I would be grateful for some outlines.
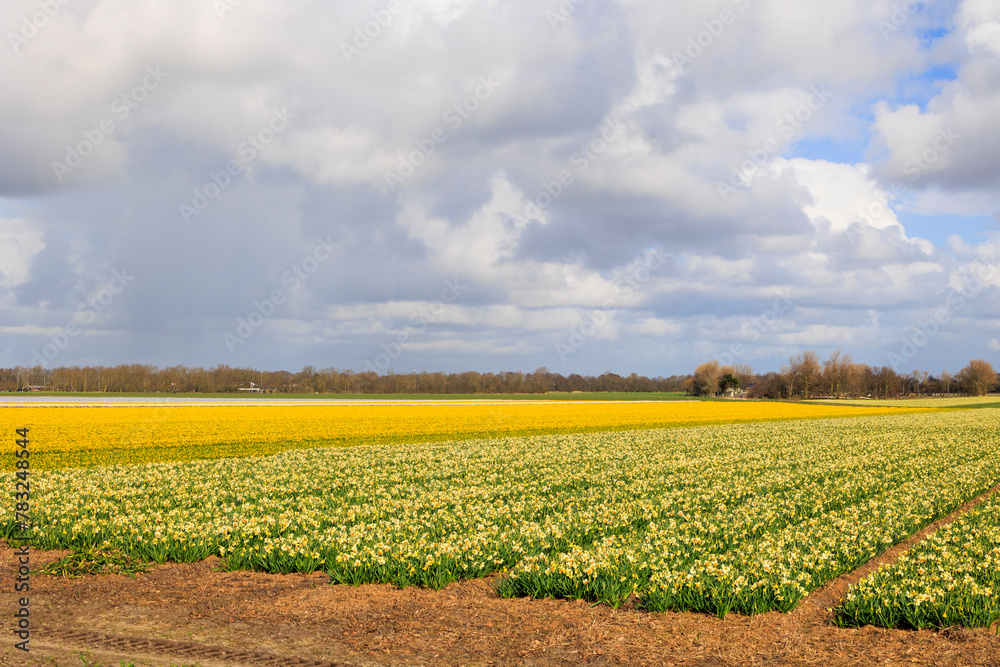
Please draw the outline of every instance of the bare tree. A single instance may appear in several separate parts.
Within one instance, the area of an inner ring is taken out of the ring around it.
[[[520,372],[484,373],[474,372],[446,374],[442,373],[380,374],[372,372],[360,373],[332,368],[320,370],[308,365],[296,373],[285,371],[266,371],[250,368],[232,368],[224,364],[210,369],[179,366],[160,369],[153,366],[130,364],[113,367],[0,368],[0,391],[17,391],[27,386],[40,385],[56,391],[85,391],[200,393],[234,392],[253,383],[268,391],[291,393],[313,392],[322,393],[469,393],[535,393],[547,391],[618,391],[643,392],[680,390],[687,377],[649,378],[633,373],[626,379],[612,373],[598,377],[572,375],[568,378],[541,367],[532,374]]]
[[[782,390],[786,396],[791,397],[795,394],[795,390],[797,385],[797,377],[794,369],[787,365],[782,367],[780,374],[780,379],[782,387]]]
[[[919,399],[920,393],[920,388],[923,383],[926,382],[930,375],[927,371],[914,370],[912,373],[915,383],[917,396]]]
[[[940,381],[945,387],[946,391],[946,395],[950,395],[950,388],[953,377],[947,370],[943,370],[939,375]]]
[[[892,367],[888,365],[873,369],[873,388],[877,396],[881,398],[894,398],[901,392],[902,386],[901,378]]]
[[[802,387],[802,396],[808,398],[811,387],[815,388],[820,376],[821,367],[817,353],[810,351],[805,351],[791,357],[787,369],[789,376],[789,393],[792,394],[796,386]]]
[[[998,378],[997,373],[990,363],[982,359],[970,361],[968,366],[964,368],[958,373],[957,378],[961,384],[964,393],[975,396],[984,396],[994,384],[996,384]]]
[[[719,382],[724,374],[723,369],[717,361],[713,360],[699,365],[696,369],[692,381],[692,392],[694,395],[707,396],[713,396],[718,392],[719,386]]]
[[[733,366],[733,374],[739,382],[739,386],[744,390],[754,384],[756,377],[750,364],[737,364]]]
[[[824,385],[829,391],[829,393],[839,398],[843,389],[847,383],[849,371],[852,364],[852,357],[848,354],[842,354],[842,350],[838,349],[830,355],[829,359],[823,363],[823,372],[822,377]]]
[[[777,373],[772,371],[755,377],[755,381],[749,392],[750,398],[770,398],[774,399],[781,398],[783,393],[784,383],[782,376]]]
[[[858,397],[863,396],[867,396],[871,391],[873,372],[871,368],[867,365],[862,363],[851,363],[848,367],[846,375],[846,392],[848,396]]]

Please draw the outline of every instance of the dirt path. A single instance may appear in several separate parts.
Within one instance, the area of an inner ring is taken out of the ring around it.
[[[70,580],[37,577],[32,581],[31,616],[38,629],[33,635],[29,662],[13,650],[9,633],[0,653],[4,665],[82,665],[77,653],[90,650],[92,661],[118,666],[120,657],[141,664],[260,664],[439,665],[507,664],[764,665],[1000,665],[1000,639],[986,631],[912,632],[872,628],[842,629],[832,626],[816,605],[787,615],[773,613],[750,618],[731,615],[724,621],[697,614],[653,614],[566,601],[499,600],[484,580],[455,584],[441,591],[370,586],[328,586],[323,575],[275,575],[216,572],[217,559],[194,564],[166,564],[134,579],[116,575]]]
[[[952,629],[941,632],[836,628],[829,610],[851,584],[982,501],[986,493],[861,568],[820,588],[790,614],[771,613],[753,617],[729,616],[723,621],[702,614],[644,613],[628,606],[615,610],[578,601],[499,599],[483,580],[454,584],[441,591],[383,586],[330,586],[325,575],[278,575],[220,571],[217,558],[193,564],[165,564],[135,578],[116,575],[71,579],[34,576],[31,582],[31,653],[15,651],[13,635],[4,631],[0,665],[64,667],[94,664],[118,667],[122,658],[138,665],[302,665],[726,665],[820,665],[824,666],[967,665],[1000,667],[1000,640],[993,631]],[[15,569],[12,549],[2,546],[3,613],[9,620],[17,607],[11,584]],[[65,552],[32,553],[32,568],[61,557]]]
[[[815,620],[828,621],[833,617],[828,610],[839,602],[847,592],[848,588],[882,566],[891,564],[918,543],[927,539],[943,527],[953,522],[973,509],[994,494],[1000,492],[1000,483],[988,491],[970,500],[946,516],[930,524],[907,539],[897,544],[859,568],[835,579],[811,593],[792,613],[804,616],[812,616]]]

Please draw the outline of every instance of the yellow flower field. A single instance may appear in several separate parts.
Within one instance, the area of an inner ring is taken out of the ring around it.
[[[8,404],[0,407],[0,431],[13,438],[14,428],[32,427],[32,468],[41,469],[266,455],[299,448],[455,440],[472,438],[641,429],[714,424],[828,418],[911,412],[915,409],[752,402],[557,402],[518,404],[442,402],[434,403],[287,405],[233,405],[215,406],[181,405],[138,406],[117,404],[79,407]],[[3,458],[4,470],[12,470],[13,458]]]
[[[0,506],[0,537],[17,534],[16,510],[30,513],[33,549],[120,550],[136,560],[190,562],[217,555],[229,570],[250,569],[271,572],[324,572],[336,583],[389,583],[440,588],[454,581],[499,574],[493,585],[504,596],[579,598],[619,606],[633,594],[643,609],[753,614],[794,609],[809,592],[842,573],[848,572],[1000,482],[1000,408],[840,419],[809,420],[354,447],[304,449],[264,457],[32,472],[30,510],[10,502]],[[1000,577],[982,576],[964,599],[983,611],[982,598],[1000,595]],[[977,618],[948,607],[948,619],[974,624]],[[961,562],[949,557],[946,571],[964,579]],[[983,555],[993,548],[993,534],[980,533]],[[970,524],[958,541],[967,543],[981,527]],[[997,562],[992,558],[976,558],[974,565]]]
[[[839,405],[849,405],[873,407],[940,408],[966,408],[995,406],[1000,405],[1000,396],[995,394],[984,396],[959,396],[920,398],[892,399],[884,400],[856,400],[835,399],[811,400],[806,402],[814,404]]]

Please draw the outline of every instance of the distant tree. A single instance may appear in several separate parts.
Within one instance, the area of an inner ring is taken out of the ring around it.
[[[920,396],[920,389],[921,385],[925,383],[930,376],[929,372],[918,370],[914,370],[912,373],[915,382],[917,398]]]
[[[845,392],[848,396],[855,397],[866,396],[870,394],[873,381],[874,373],[869,365],[861,363],[850,363],[847,370],[846,377],[846,387]]]
[[[748,364],[737,364],[733,366],[733,374],[739,382],[739,388],[743,389],[747,389],[755,383],[756,377],[751,366]]]
[[[775,372],[768,372],[756,378],[754,384],[748,389],[748,395],[752,398],[766,398],[775,399],[780,398],[785,395],[784,392],[785,385],[783,376]]]
[[[719,390],[719,383],[724,373],[718,361],[713,360],[699,365],[696,369],[692,379],[691,394],[701,396],[714,396]]]
[[[545,367],[540,367],[532,374],[530,374],[528,381],[531,388],[531,393],[544,393],[553,389],[553,382],[549,370]]]
[[[902,392],[902,380],[898,374],[892,367],[887,365],[873,369],[872,388],[877,397],[886,399],[896,397]]]
[[[830,394],[839,397],[845,389],[847,384],[849,371],[852,364],[852,360],[850,354],[842,354],[842,351],[839,349],[832,353],[829,359],[823,363],[822,381],[825,389]]]
[[[791,397],[795,395],[797,386],[797,378],[794,369],[787,365],[782,367],[779,375],[781,384],[781,394],[787,397]]]
[[[787,366],[782,370],[789,388],[788,392],[790,396],[795,394],[800,387],[804,398],[809,396],[810,388],[814,389],[820,377],[820,364],[818,355],[812,351],[805,351],[791,357]]]
[[[964,393],[974,396],[984,396],[998,380],[997,373],[989,362],[980,359],[971,361],[968,366],[964,368],[958,373],[957,378],[961,385]]]
[[[740,380],[731,373],[725,373],[719,381],[719,390],[725,393],[726,392],[731,389],[735,391],[740,388]]]
[[[939,378],[940,382],[945,388],[946,395],[950,395],[951,384],[953,377],[947,370],[943,370],[940,374]]]

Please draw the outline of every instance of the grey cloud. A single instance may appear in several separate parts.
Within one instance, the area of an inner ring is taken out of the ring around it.
[[[11,326],[55,326],[70,319],[81,295],[113,268],[130,267],[137,277],[92,330],[60,355],[59,363],[138,361],[163,364],[360,367],[366,357],[407,318],[391,305],[431,302],[445,280],[459,279],[469,287],[455,306],[463,317],[436,324],[398,360],[397,370],[497,370],[547,365],[561,372],[683,372],[731,336],[731,327],[765,308],[775,290],[796,288],[801,299],[793,333],[847,326],[864,345],[888,345],[909,320],[935,303],[962,258],[950,248],[927,248],[892,226],[841,232],[855,211],[825,210],[841,201],[840,172],[819,164],[818,186],[779,163],[796,152],[789,140],[750,182],[723,199],[717,188],[792,100],[824,82],[837,92],[798,137],[853,141],[872,100],[884,100],[891,118],[901,105],[892,92],[897,76],[939,63],[948,45],[920,49],[919,31],[952,20],[938,8],[911,19],[897,38],[883,40],[869,2],[838,0],[833,8],[782,3],[685,2],[583,3],[553,31],[544,12],[559,3],[426,2],[410,4],[349,63],[340,46],[370,19],[371,3],[241,4],[221,20],[205,2],[126,6],[97,0],[68,14],[20,54],[0,53],[0,82],[8,93],[0,104],[0,195],[28,208],[27,223],[45,231],[46,250],[35,258],[29,281],[0,296],[0,318]],[[946,194],[987,189],[996,181],[995,72],[986,56],[957,51],[961,76],[927,107],[964,134],[946,168],[929,170],[911,192],[940,188]],[[171,74],[60,184],[50,165],[99,122],[149,65],[158,64]],[[613,323],[574,357],[571,367],[557,368],[554,342],[607,295],[620,299]],[[673,256],[630,302],[615,292],[614,278],[656,246]],[[227,351],[221,335],[278,288],[288,300],[234,352]],[[403,183],[390,191],[383,177],[439,126],[448,136]],[[669,61],[727,8],[736,17],[683,72],[678,73]],[[567,168],[575,177],[545,210],[546,224],[513,219]],[[615,115],[625,130],[581,173],[572,158]],[[339,243],[337,252],[294,288],[284,274],[308,258],[317,237]],[[490,75],[503,83],[455,128],[444,115]],[[26,363],[38,337],[2,334],[0,364]],[[248,136],[265,137],[267,145],[219,181]],[[777,365],[794,344],[775,340],[755,353],[755,363]],[[648,318],[670,321],[677,336],[667,340],[634,332]],[[854,187],[888,185],[892,165],[906,152],[890,157]],[[265,135],[272,114],[286,109],[294,117],[285,129]],[[219,189],[187,223],[179,208],[214,190]],[[928,363],[952,365],[952,352],[928,352]],[[967,313],[982,329],[990,312],[979,306]],[[982,346],[956,330],[952,335],[974,351]],[[500,327],[495,309],[509,309],[511,321]],[[869,310],[886,314],[875,328]],[[346,322],[332,314],[359,313]]]

